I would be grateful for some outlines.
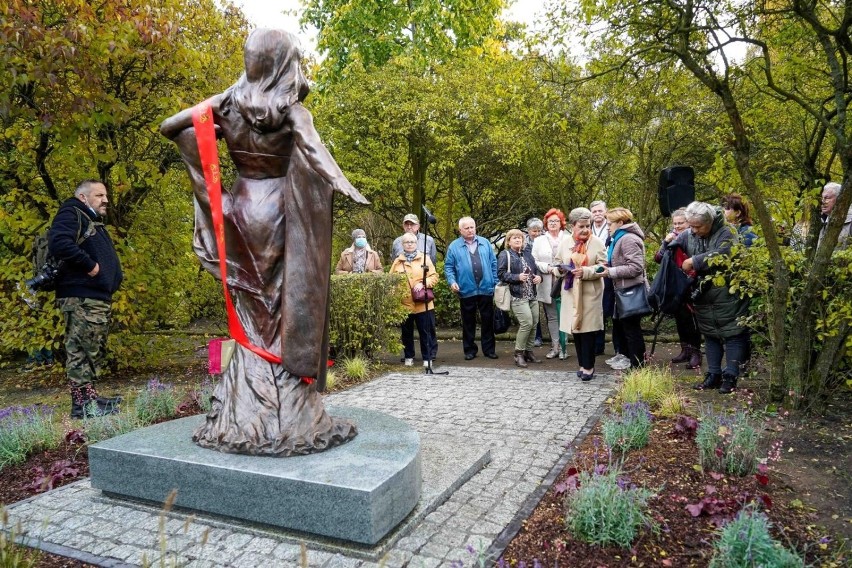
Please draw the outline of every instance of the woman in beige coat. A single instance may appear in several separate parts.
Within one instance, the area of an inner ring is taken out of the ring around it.
[[[559,246],[554,261],[558,266],[553,274],[565,276],[561,297],[560,322],[559,331],[572,334],[578,359],[579,369],[576,375],[584,381],[589,381],[594,377],[596,333],[604,328],[604,321],[602,303],[604,284],[601,279],[606,258],[606,246],[601,240],[593,235],[590,228],[592,216],[590,210],[582,207],[573,209],[569,214],[568,221],[572,228],[572,233]]]
[[[413,331],[416,324],[420,341],[421,353],[424,363],[424,367],[430,368],[431,363],[437,355],[437,342],[435,338],[435,332],[430,313],[434,308],[434,302],[415,302],[411,293],[402,298],[402,303],[410,312],[409,316],[401,326],[402,340],[404,350],[405,366],[412,366],[415,352],[414,345]],[[393,262],[390,269],[390,273],[405,274],[408,280],[408,286],[412,292],[418,291],[424,288],[424,276],[423,267],[425,262],[428,273],[425,279],[425,288],[432,289],[437,284],[439,276],[429,256],[424,257],[423,252],[417,250],[417,238],[414,234],[406,233],[402,238],[403,251]]]

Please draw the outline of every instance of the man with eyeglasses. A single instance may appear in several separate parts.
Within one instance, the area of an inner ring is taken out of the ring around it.
[[[819,240],[820,244],[827,230],[829,217],[836,203],[841,189],[841,184],[834,182],[825,184],[822,194],[821,213],[822,227],[820,231]],[[838,238],[837,248],[842,250],[848,246],[852,232],[852,206],[847,213],[847,215]]]

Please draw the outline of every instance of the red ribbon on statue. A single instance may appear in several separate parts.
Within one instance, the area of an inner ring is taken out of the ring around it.
[[[200,158],[210,200],[211,213],[218,254],[221,277],[226,305],[230,337],[241,345],[267,361],[278,364],[282,362],[281,358],[251,343],[248,339],[234,307],[227,283],[227,267],[221,181],[218,154],[212,110],[208,100],[194,107],[192,115]]]

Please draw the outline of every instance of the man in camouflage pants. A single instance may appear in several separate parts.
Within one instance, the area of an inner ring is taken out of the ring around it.
[[[71,418],[81,418],[95,414],[108,414],[117,412],[121,397],[105,398],[98,395],[94,384],[103,366],[110,320],[112,296],[124,278],[115,248],[103,224],[108,204],[107,192],[103,183],[97,180],[85,180],[78,185],[74,195],[62,204],[53,221],[49,233],[49,252],[63,264],[57,279],[56,291],[57,303],[65,320],[66,373],[70,383],[71,397]]]

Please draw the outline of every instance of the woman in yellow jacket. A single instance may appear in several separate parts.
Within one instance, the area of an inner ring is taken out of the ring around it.
[[[437,353],[437,342],[431,313],[434,309],[434,301],[415,301],[415,297],[424,298],[428,295],[432,295],[432,289],[438,281],[439,276],[430,258],[417,249],[417,237],[407,232],[402,238],[403,251],[393,262],[389,273],[406,274],[411,294],[407,294],[402,302],[411,312],[401,327],[405,361],[405,366],[413,366],[414,350],[413,328],[417,326],[424,367],[429,368]],[[424,288],[424,261],[428,271]]]

